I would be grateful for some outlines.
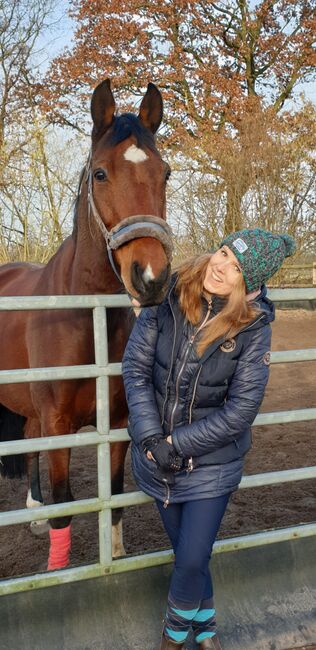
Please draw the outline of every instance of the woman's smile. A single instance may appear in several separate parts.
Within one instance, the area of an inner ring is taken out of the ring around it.
[[[223,246],[211,256],[210,260],[207,267],[204,282],[204,288],[207,292],[225,296],[229,295],[240,280],[241,275],[241,271],[239,263],[235,255],[227,246]]]
[[[221,283],[224,281],[220,279],[216,274],[214,270],[213,269],[211,276],[212,274],[212,278],[216,281]]]

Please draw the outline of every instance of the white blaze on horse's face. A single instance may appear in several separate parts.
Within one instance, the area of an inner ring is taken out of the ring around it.
[[[146,153],[140,148],[139,148],[134,144],[130,146],[129,146],[125,152],[123,157],[127,160],[136,164],[142,162],[143,162],[148,159],[148,157]]]
[[[149,262],[143,274],[143,279],[145,283],[150,282],[148,281],[154,280],[155,276],[154,274],[151,266]]]

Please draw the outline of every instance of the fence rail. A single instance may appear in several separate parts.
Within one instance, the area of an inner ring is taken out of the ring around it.
[[[45,368],[9,370],[0,372],[0,384],[80,378],[96,378],[97,400],[97,430],[55,437],[0,443],[0,456],[33,451],[47,451],[60,448],[96,445],[98,457],[98,497],[73,502],[0,513],[0,526],[18,524],[60,516],[99,512],[99,563],[91,565],[20,578],[15,578],[2,581],[0,585],[0,595],[23,591],[90,578],[167,563],[172,560],[171,550],[112,560],[111,537],[111,509],[151,502],[151,498],[140,492],[134,492],[111,496],[110,469],[110,443],[129,439],[126,429],[110,430],[109,419],[109,376],[121,374],[121,363],[109,364],[106,335],[106,309],[114,307],[130,307],[128,296],[44,296],[40,297],[9,297],[0,299],[0,310],[71,309],[93,309],[95,352],[95,364]],[[283,541],[290,539],[316,535],[316,523],[313,523],[236,537],[215,542],[216,553]],[[241,489],[316,478],[316,466],[297,469],[266,473],[244,477],[240,485]],[[265,425],[316,419],[316,408],[258,414],[253,425]],[[296,300],[316,300],[316,288],[301,289],[271,289],[268,296],[277,302]],[[295,350],[271,353],[272,364],[316,360],[316,348],[305,350]]]
[[[308,284],[316,285],[316,262],[309,263],[302,264],[283,265],[279,270],[272,279],[272,284],[279,284],[291,286],[310,285]]]

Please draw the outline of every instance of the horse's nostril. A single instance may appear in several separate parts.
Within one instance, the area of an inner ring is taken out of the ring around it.
[[[162,285],[168,282],[169,281],[170,271],[170,266],[168,263],[168,265],[162,272],[159,277],[159,280]]]
[[[136,262],[134,262],[132,266],[132,271],[131,276],[132,282],[136,289],[141,292],[145,290],[145,285],[143,277],[144,273],[144,269]]]

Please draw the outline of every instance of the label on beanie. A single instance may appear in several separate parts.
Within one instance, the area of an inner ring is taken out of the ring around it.
[[[244,240],[240,238],[237,238],[237,239],[233,241],[233,245],[240,253],[244,253],[248,248],[248,247]]]

